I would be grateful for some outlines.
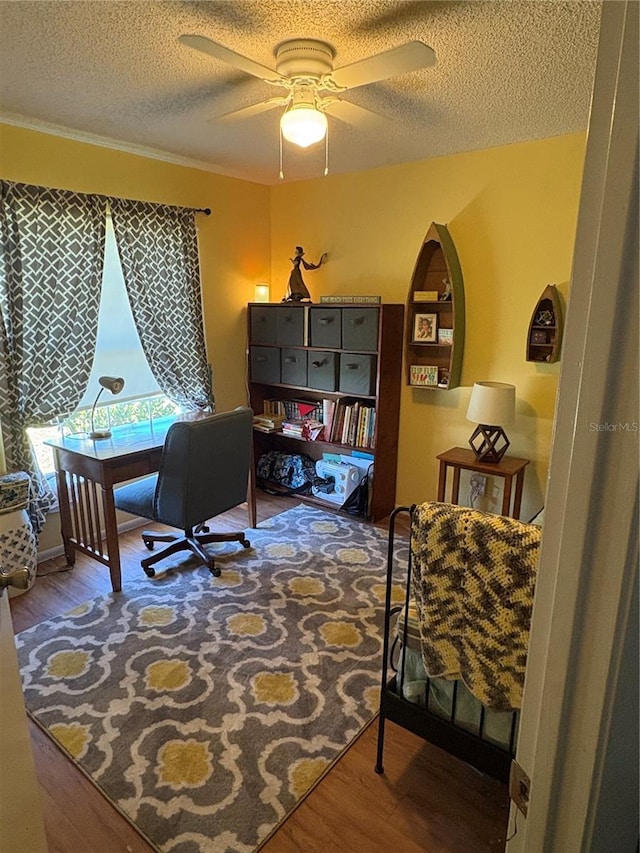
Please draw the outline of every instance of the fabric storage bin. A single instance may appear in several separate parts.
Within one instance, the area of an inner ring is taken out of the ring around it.
[[[342,314],[340,308],[332,307],[311,307],[309,311],[309,344],[316,347],[340,349],[342,344]]]
[[[290,385],[303,386],[307,386],[307,351],[302,349],[284,348],[281,352],[281,383]]]
[[[256,382],[267,383],[280,383],[280,349],[273,347],[252,346],[250,349],[251,369],[251,379]]]
[[[370,307],[359,308],[342,308],[342,349],[349,350],[376,351],[378,342],[379,309]]]
[[[307,384],[309,388],[334,392],[337,387],[337,376],[338,358],[336,353],[323,351],[308,351],[308,375]]]
[[[276,344],[276,313],[277,308],[274,306],[250,306],[250,339],[252,343],[263,344]]]
[[[339,390],[345,393],[371,396],[375,396],[376,370],[376,357],[372,355],[364,355],[352,353],[341,353],[340,358]]]
[[[301,306],[281,306],[275,308],[276,316],[276,343],[280,345],[289,346],[304,346],[304,333],[305,308]]]

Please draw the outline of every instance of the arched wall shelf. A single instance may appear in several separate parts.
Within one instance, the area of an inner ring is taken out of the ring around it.
[[[459,386],[464,346],[465,318],[465,302],[462,272],[455,247],[446,226],[442,224],[431,223],[418,254],[411,281],[407,302],[405,341],[407,381],[410,386],[431,389],[450,389]]]
[[[551,363],[559,361],[563,330],[561,301],[555,285],[549,284],[544,290],[534,309],[529,326],[526,350],[526,360],[541,363]]]

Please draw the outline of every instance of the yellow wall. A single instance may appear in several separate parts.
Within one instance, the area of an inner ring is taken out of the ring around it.
[[[397,503],[402,504],[434,499],[437,480],[436,454],[456,445],[465,446],[474,426],[464,419],[471,385],[478,380],[506,381],[517,385],[517,423],[508,430],[511,454],[533,460],[526,477],[522,517],[529,517],[543,504],[559,365],[536,365],[525,361],[525,339],[532,310],[545,285],[554,282],[567,297],[586,137],[580,134],[447,157],[349,175],[339,175],[270,188],[190,168],[0,124],[0,176],[6,179],[175,204],[213,208],[212,217],[198,216],[207,347],[213,367],[217,406],[222,411],[245,401],[245,307],[258,280],[271,281],[272,302],[284,296],[295,245],[303,245],[308,259],[315,262],[323,251],[330,253],[327,265],[304,276],[313,298],[326,294],[380,294],[385,302],[405,302],[417,251],[432,220],[447,224],[458,251],[465,282],[467,321],[461,388],[446,392],[402,387]],[[498,482],[491,482],[484,508],[498,509]],[[464,477],[460,500],[467,500]]]
[[[516,424],[509,429],[510,454],[533,460],[526,475],[522,517],[530,517],[543,504],[559,365],[537,365],[525,361],[525,341],[531,314],[545,285],[555,282],[565,298],[568,290],[586,136],[575,135],[463,154],[343,176],[339,175],[272,188],[271,197],[272,299],[284,294],[294,245],[303,245],[308,259],[315,262],[323,250],[328,252],[328,263],[319,270],[305,273],[305,282],[315,300],[322,294],[381,295],[384,302],[405,302],[417,254],[431,221],[447,224],[459,256],[465,283],[467,321],[461,387],[451,391],[402,388],[397,504],[436,499],[437,455],[453,446],[466,446],[474,425],[464,419],[471,386],[480,379],[515,383],[518,403]],[[501,481],[493,479],[482,507],[497,510]],[[468,490],[464,474],[460,500],[466,502]]]

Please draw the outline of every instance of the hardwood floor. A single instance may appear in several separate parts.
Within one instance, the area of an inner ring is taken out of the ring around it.
[[[263,853],[383,853],[498,853],[504,849],[508,810],[507,787],[393,724],[387,722],[384,759],[385,773],[380,776],[374,772],[377,726],[374,720],[261,849]],[[154,850],[31,720],[30,727],[50,853],[149,853]],[[15,632],[19,632],[110,590],[108,570],[92,560],[79,556],[74,569],[65,572],[63,556],[41,564],[35,586],[26,594],[10,601]],[[139,561],[145,552],[137,529],[120,536],[123,585],[142,576]],[[257,518],[261,521],[299,503],[295,498],[271,497],[260,493]],[[215,529],[239,530],[247,527],[246,509],[238,508],[216,519]]]

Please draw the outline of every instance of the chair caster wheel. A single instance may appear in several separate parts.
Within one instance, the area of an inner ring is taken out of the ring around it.
[[[221,573],[221,570],[215,566],[211,566],[213,567],[209,567],[209,571],[212,576],[215,577],[220,577]]]
[[[241,543],[245,549],[247,549],[251,547],[250,542],[249,540],[245,538]]]
[[[152,567],[144,567],[143,565],[143,570],[146,576],[150,578],[156,577],[155,576],[155,569]]]
[[[145,539],[143,541],[147,549],[151,551],[154,547],[154,543],[153,540]]]

